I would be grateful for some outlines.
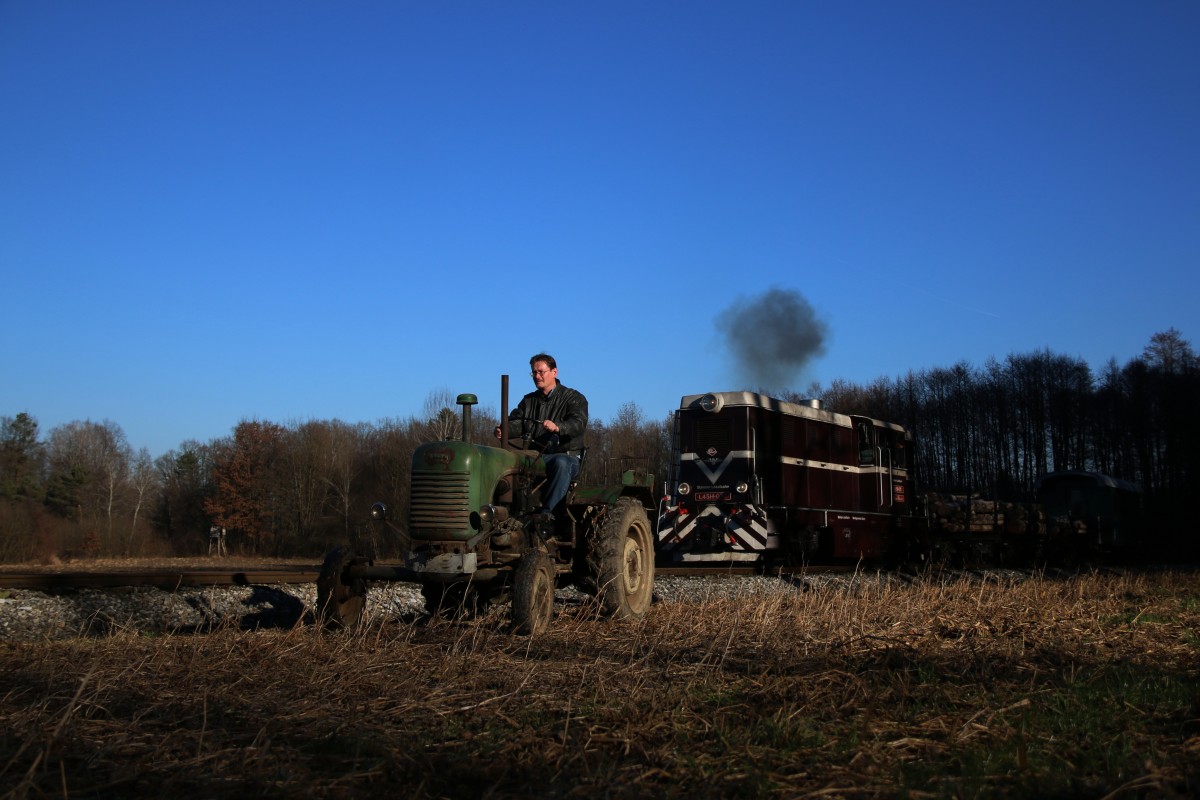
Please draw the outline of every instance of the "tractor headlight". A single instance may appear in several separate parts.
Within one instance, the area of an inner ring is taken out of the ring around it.
[[[478,531],[488,530],[500,523],[505,521],[508,517],[508,508],[489,504],[483,506],[477,512],[473,512],[469,517],[469,521],[472,528]]]

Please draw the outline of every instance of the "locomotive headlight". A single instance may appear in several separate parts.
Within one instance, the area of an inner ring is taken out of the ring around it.
[[[720,411],[723,405],[722,399],[715,394],[709,393],[700,398],[699,404],[702,409],[707,412],[714,413]]]
[[[741,482],[735,486],[735,490],[738,494],[743,494],[749,491],[749,484],[745,482]]]
[[[371,508],[370,514],[372,519],[380,521],[388,519],[388,510],[385,504],[381,502],[376,502]]]
[[[686,496],[691,493],[691,489],[690,484],[683,482],[677,485],[677,494]]]

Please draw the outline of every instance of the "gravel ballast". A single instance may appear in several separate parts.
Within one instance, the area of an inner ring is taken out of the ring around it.
[[[0,640],[56,639],[130,631],[149,634],[202,632],[226,625],[245,629],[292,627],[299,624],[312,624],[317,592],[314,584],[276,585],[185,587],[170,591],[151,587],[129,587],[45,592],[22,589],[0,589]],[[802,591],[814,581],[851,580],[849,576],[813,576],[801,582],[761,576],[720,578],[662,576],[655,580],[655,602],[698,602],[715,597],[754,596]],[[416,619],[424,609],[420,587],[409,583],[378,583],[371,585],[367,600],[368,618]],[[557,590],[558,604],[577,603],[583,598],[573,588]]]

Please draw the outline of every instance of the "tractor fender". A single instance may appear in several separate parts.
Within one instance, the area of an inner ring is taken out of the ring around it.
[[[631,497],[636,499],[646,508],[652,510],[656,507],[648,487],[624,485],[614,486],[579,486],[568,500],[569,505],[614,506],[622,497]]]

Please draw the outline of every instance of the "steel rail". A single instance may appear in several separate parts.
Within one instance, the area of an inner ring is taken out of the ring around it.
[[[0,570],[0,589],[61,590],[92,588],[96,589],[145,586],[166,589],[185,587],[242,585],[282,585],[315,583],[320,573],[320,565],[281,568],[261,567],[207,567],[190,569],[164,568],[99,571],[85,570],[66,571]],[[751,567],[699,565],[686,567],[656,567],[656,576],[743,576],[760,574],[762,570]],[[401,567],[378,566],[350,568],[368,581],[411,581],[414,575]]]
[[[265,584],[299,584],[316,582],[320,566],[288,568],[202,568],[185,570],[173,569],[130,570],[102,572],[98,571],[47,572],[29,571],[0,571],[0,588],[16,589],[53,590],[149,586],[167,589],[173,589],[182,587]]]
[[[250,585],[294,585],[315,583],[320,575],[321,565],[299,565],[287,567],[200,567],[183,570],[176,568],[59,571],[8,569],[0,569],[0,590],[20,589],[46,591],[67,591],[77,589],[103,589],[127,587],[154,587],[169,590],[187,587]],[[742,577],[760,575],[796,580],[807,575],[830,574],[848,574],[865,571],[859,566],[806,565],[791,567],[773,566],[769,568],[710,564],[697,564],[690,566],[655,567],[656,577]],[[350,574],[373,583],[413,581],[416,575],[403,567],[364,564],[348,567]],[[1070,570],[1045,569],[1026,572],[1051,576],[1073,574]],[[1104,571],[1124,575],[1132,569],[1108,566]],[[972,570],[951,570],[954,574],[971,575]],[[977,576],[984,577],[988,571],[980,570]],[[899,575],[906,574],[900,570],[888,570]]]

